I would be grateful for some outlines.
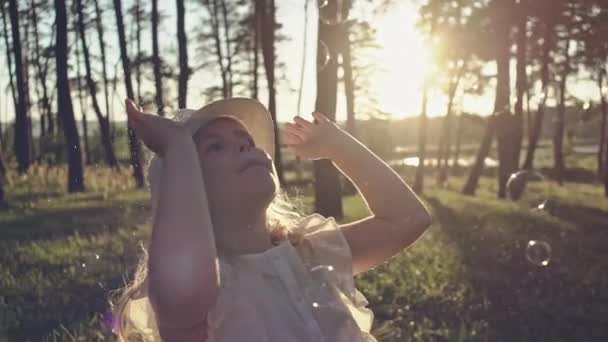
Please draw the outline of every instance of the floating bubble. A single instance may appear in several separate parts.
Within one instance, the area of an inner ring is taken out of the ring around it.
[[[318,0],[318,8],[322,8],[328,5],[328,0]]]
[[[549,186],[543,175],[538,172],[530,170],[521,170],[512,174],[507,181],[506,188],[507,195],[510,200],[520,202],[525,205],[529,206],[536,209],[544,209],[547,201]]]
[[[317,58],[317,70],[320,71],[324,69],[328,64],[331,58],[330,54],[329,49],[326,44],[322,41],[318,41]]]
[[[343,0],[328,0],[325,5],[319,7],[319,17],[320,21],[326,25],[334,26],[343,23],[346,18],[343,13]]]
[[[539,240],[530,240],[527,245],[526,250],[526,257],[528,261],[537,266],[548,266],[551,256],[551,246],[547,242]]]

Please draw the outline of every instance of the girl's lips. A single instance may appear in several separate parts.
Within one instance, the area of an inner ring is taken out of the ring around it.
[[[239,169],[239,173],[241,173],[245,171],[247,169],[254,166],[259,166],[269,169],[268,163],[263,162],[259,160],[253,159],[254,160],[250,160],[247,162]]]

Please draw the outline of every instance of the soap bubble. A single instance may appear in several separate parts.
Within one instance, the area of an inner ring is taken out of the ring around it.
[[[318,8],[322,8],[328,5],[328,0],[318,0]]]
[[[324,69],[328,64],[331,58],[330,54],[329,49],[326,44],[322,41],[318,41],[317,62],[317,70],[320,71]]]
[[[322,23],[332,26],[337,25],[343,23],[346,18],[343,13],[343,0],[327,0],[324,5],[319,7],[319,18]]]
[[[537,266],[548,266],[551,256],[551,246],[547,242],[539,240],[530,240],[527,245],[526,250],[526,257],[528,261]]]
[[[506,188],[507,195],[510,200],[519,202],[525,205],[538,209],[544,209],[547,200],[549,188],[544,176],[538,172],[530,170],[521,170],[512,174],[507,181]]]
[[[314,310],[327,308],[336,305],[338,298],[335,292],[334,285],[338,283],[338,277],[335,268],[331,265],[318,265],[309,269],[310,280],[305,287],[304,292],[306,298]]]

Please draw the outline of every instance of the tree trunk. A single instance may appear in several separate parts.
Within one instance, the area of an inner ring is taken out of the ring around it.
[[[54,122],[51,118],[52,110],[48,95],[47,82],[48,56],[43,66],[40,51],[40,42],[38,28],[38,22],[37,5],[32,0],[31,5],[33,23],[32,21],[35,47],[35,59],[38,80],[41,87],[42,95],[39,101],[43,110],[40,111],[41,123],[40,137],[45,136],[47,132],[46,125],[45,125],[47,121],[50,126]],[[40,150],[42,155],[43,147],[43,140],[41,139],[41,143]],[[50,128],[47,131],[52,132]],[[44,120],[45,117],[49,119]]]
[[[80,35],[78,29],[77,17],[77,13],[74,13],[74,23],[73,27],[75,34],[75,44],[74,51],[75,49],[76,67],[77,93],[79,104],[79,108],[81,112],[82,122],[81,121],[82,126],[85,160],[85,165],[91,165],[91,158],[89,142],[88,135],[88,131],[86,111],[82,87],[82,75],[80,67],[81,63],[80,50],[78,46],[78,39]]]
[[[606,170],[606,172],[604,172],[604,185],[605,197],[608,197],[608,155],[604,156],[604,170]],[[607,151],[607,155],[608,153],[608,139],[605,139],[605,143],[604,150]]]
[[[229,98],[229,85],[227,68],[224,64],[224,57],[221,38],[220,27],[219,11],[218,7],[217,0],[212,0],[212,3],[206,2],[210,14],[211,24],[213,31],[213,36],[216,53],[218,64],[220,70],[220,74],[222,81],[222,98]]]
[[[517,37],[517,53],[516,57],[517,61],[516,72],[516,101],[514,109],[515,118],[514,119],[514,136],[510,139],[513,139],[512,165],[516,171],[520,164],[520,158],[523,141],[524,105],[524,98],[527,87],[527,78],[526,69],[527,59],[526,55],[527,49],[527,23],[528,19],[527,10],[527,4],[528,0],[521,0],[519,4],[520,11],[518,20]]]
[[[18,101],[14,81],[15,78],[13,72],[11,52],[11,45],[9,39],[9,31],[7,23],[5,7],[1,4],[0,9],[2,13],[3,27],[4,31],[3,33],[6,49],[6,55],[7,63],[9,78],[9,83],[11,91],[12,98],[15,109],[15,113],[19,112],[18,111]]]
[[[549,85],[550,44],[549,41],[551,39],[552,33],[551,27],[546,24],[544,26],[544,42],[542,48],[543,52],[541,62],[541,84],[543,95],[538,107],[537,112],[534,118],[534,123],[530,130],[530,136],[527,147],[526,157],[524,162],[523,169],[528,170],[532,170],[533,168],[535,150],[539,139],[541,135],[542,126],[548,93]]]
[[[262,49],[264,66],[268,87],[268,106],[274,122],[275,144],[275,164],[280,184],[285,185],[281,151],[280,146],[280,141],[276,111],[276,96],[275,73],[275,40],[276,18],[275,13],[276,9],[274,0],[258,1],[261,6],[258,11],[262,16]]]
[[[495,104],[495,113],[501,129],[496,131],[498,159],[499,163],[498,172],[498,198],[505,198],[506,194],[506,184],[510,175],[517,170],[517,166],[513,162],[513,156],[514,152],[513,139],[515,135],[515,122],[514,117],[510,112],[510,77],[509,73],[510,51],[509,36],[510,26],[504,22],[499,27],[499,38],[501,43],[497,52],[497,56],[496,60],[497,66],[497,80]]]
[[[422,106],[421,113],[419,118],[418,155],[418,164],[415,175],[415,180],[413,186],[413,190],[417,193],[421,195],[423,191],[425,166],[426,148],[427,120],[428,91],[429,86],[428,84],[429,80],[427,79],[425,82],[422,95]]]
[[[21,42],[19,26],[18,5],[16,0],[9,0],[9,13],[11,22],[12,38],[15,66],[15,72],[17,88],[17,102],[15,114],[15,127],[14,142],[15,154],[18,164],[18,174],[24,174],[30,166],[30,143],[28,135],[29,128],[27,110],[27,95],[26,82],[25,78],[21,47]]]
[[[600,134],[599,149],[597,157],[598,161],[598,165],[597,170],[599,179],[602,179],[603,172],[608,172],[608,169],[605,169],[603,159],[605,156],[605,146],[607,129],[606,124],[608,112],[607,108],[606,99],[603,92],[603,82],[605,70],[604,68],[600,67],[598,73],[598,85],[600,101],[601,115]]]
[[[443,160],[443,166],[439,169],[438,180],[438,184],[443,185],[447,180],[449,164],[449,159],[451,152],[451,136],[453,121],[453,105],[456,93],[462,77],[463,77],[465,69],[465,63],[463,60],[461,66],[460,66],[454,79],[451,80],[448,96],[448,103],[443,125],[443,133],[440,135],[444,138],[439,155],[438,168],[440,164],[440,160]]]
[[[351,44],[349,34],[349,25],[344,25],[341,30],[342,36],[341,40],[342,42],[342,65],[344,81],[344,86],[346,101],[347,118],[346,121],[346,129],[348,133],[356,137],[356,131],[355,104],[355,96],[354,91],[355,87],[354,85],[352,65],[351,50]],[[347,18],[349,14],[343,15],[342,18]]]
[[[97,0],[94,0],[95,10],[96,16],[95,20],[98,39],[98,43],[100,47],[102,70],[103,81],[104,87],[105,111],[108,121],[110,120],[109,87],[105,49],[105,44],[103,27],[102,20],[102,11],[100,8]]]
[[[68,32],[66,6],[64,1],[60,0],[54,0],[57,32],[55,48],[56,60],[57,97],[58,113],[61,120],[66,144],[68,163],[68,190],[70,193],[75,192],[81,192],[85,190],[84,185],[82,158],[78,133],[76,125],[70,92],[70,86],[68,78],[68,46],[67,38]]]
[[[3,155],[4,148],[3,144],[1,149],[0,147],[0,204],[4,204],[5,202],[5,190],[4,186],[6,182],[6,168]]]
[[[119,38],[120,53],[123,69],[127,97],[132,100],[134,100],[134,95],[131,78],[130,63],[126,47],[126,40],[122,14],[121,0],[113,0],[116,17],[118,34]],[[128,125],[128,134],[131,162],[133,169],[133,175],[135,179],[137,188],[144,188],[144,180],[142,166],[144,160],[141,150],[141,145],[140,141],[136,136],[132,128]]]
[[[509,66],[509,36],[510,26],[505,18],[494,18],[497,20],[496,27],[498,32],[497,37],[500,41],[499,48],[496,55],[497,73],[497,78],[494,113],[488,118],[483,138],[474,163],[462,192],[467,195],[474,195],[487,157],[490,151],[498,120],[505,121],[505,124],[512,124],[511,120],[504,120],[505,117],[510,117],[510,89]],[[509,152],[510,137],[509,126],[501,127],[500,133],[497,137],[498,143],[499,171],[498,176],[499,191],[498,196],[502,198],[506,193],[506,182],[510,174],[512,167],[512,162],[509,158]]]
[[[231,48],[230,35],[228,19],[228,13],[226,5],[226,0],[221,0],[221,5],[222,15],[224,30],[224,39],[226,50],[226,67],[228,86],[228,97],[233,97],[233,73],[232,69],[233,59],[233,54]]]
[[[327,159],[313,160],[315,199],[315,211],[326,217],[332,216],[339,220],[343,217],[343,211],[341,195],[341,188],[339,172],[331,160]],[[315,106],[315,110],[325,114],[331,120],[335,122],[335,117],[337,94],[337,59],[332,57],[328,64],[323,68],[317,64],[317,89]],[[317,49],[319,49],[321,41],[324,42],[331,51],[337,51],[339,35],[337,27],[325,25],[319,20],[318,25],[318,34]]]
[[[159,50],[158,39],[158,30],[159,20],[157,4],[158,4],[158,0],[152,0],[151,26],[152,34],[153,65],[154,78],[155,84],[155,100],[158,114],[163,117],[164,115],[163,86],[162,85],[161,62]]]
[[[141,23],[141,0],[135,0],[135,13],[136,35],[136,45],[137,53],[136,62],[137,60],[136,67],[137,95],[138,102],[143,104],[143,100],[141,96],[141,65],[142,61],[141,38],[141,30],[142,32]]]
[[[22,30],[24,34],[22,39],[23,43],[22,48],[22,61],[25,86],[25,98],[27,118],[27,131],[29,151],[30,164],[37,159],[36,154],[33,134],[32,115],[31,107],[32,107],[30,91],[30,53],[30,42],[29,35],[30,31],[29,26],[29,20],[25,19]]]
[[[179,56],[179,66],[180,70],[178,82],[178,104],[179,108],[187,108],[187,90],[189,75],[187,44],[187,40],[185,28],[185,17],[184,0],[177,0],[177,32]]]
[[[110,135],[108,118],[103,116],[97,98],[97,92],[96,85],[93,79],[89,53],[86,37],[82,0],[76,0],[78,19],[78,28],[85,65],[86,79],[87,88],[88,88],[92,102],[93,108],[98,120],[100,133],[100,142],[104,148],[105,155],[107,164],[112,167],[118,167],[118,163],[114,151]]]
[[[479,179],[483,170],[485,159],[489,153],[492,145],[492,141],[495,133],[495,128],[497,119],[497,115],[493,114],[488,119],[481,144],[476,156],[475,162],[470,172],[464,187],[462,193],[466,195],[474,195],[478,184]]]
[[[570,71],[570,57],[569,53],[570,39],[568,36],[567,38],[565,50],[566,57],[560,81],[560,97],[558,106],[557,115],[555,122],[555,127],[553,139],[554,155],[554,171],[556,179],[559,185],[563,185],[563,172],[565,167],[563,157],[563,139],[565,127],[565,98],[567,77]]]
[[[307,56],[307,50],[308,42],[307,44],[308,33],[307,35],[308,29],[308,6],[309,2],[304,0],[304,23],[303,28],[302,53],[302,60],[300,68],[300,75],[298,91],[297,108],[296,114],[301,115],[301,103],[304,81],[304,79]],[[297,157],[298,162],[301,160]]]
[[[454,168],[458,168],[459,166],[459,161],[461,145],[462,134],[463,118],[462,112],[458,117],[456,132],[455,151],[453,157],[452,167]]]

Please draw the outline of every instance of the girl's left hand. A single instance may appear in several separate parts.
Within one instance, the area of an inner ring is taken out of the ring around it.
[[[292,151],[298,156],[302,158],[315,160],[318,159],[329,158],[337,146],[337,139],[343,130],[321,113],[314,112],[313,117],[317,120],[313,123],[299,116],[294,117],[294,123],[287,123],[283,133],[283,140]]]

